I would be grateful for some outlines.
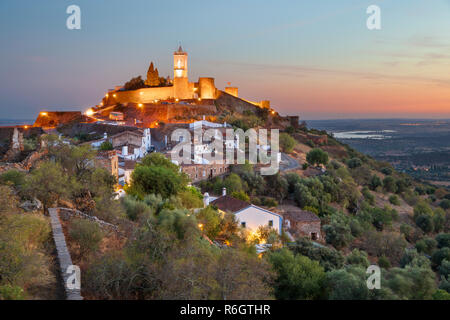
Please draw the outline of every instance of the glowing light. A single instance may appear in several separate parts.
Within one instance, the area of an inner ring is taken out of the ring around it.
[[[108,98],[109,96],[109,94],[106,94],[105,97]]]
[[[203,99],[199,98],[198,97],[198,101],[201,101]]]
[[[271,113],[274,115],[275,113],[274,109]]]
[[[140,103],[139,102],[138,107],[143,107],[143,105],[144,104]]]
[[[115,98],[118,96],[115,94],[112,96]]]
[[[48,116],[48,113],[46,112],[41,112],[40,114],[43,116]]]
[[[193,91],[197,91],[198,89],[199,88],[194,88]]]
[[[179,101],[178,97],[177,99],[175,99],[176,102],[180,102]]]
[[[204,226],[203,224],[198,224],[198,228],[201,230],[203,230]]]
[[[26,125],[25,124],[24,129],[28,129],[28,126]]]
[[[92,109],[88,109],[85,113],[86,115],[90,117],[91,116],[95,113],[94,112]]]

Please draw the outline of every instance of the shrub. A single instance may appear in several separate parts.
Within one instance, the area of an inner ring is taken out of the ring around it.
[[[296,144],[297,143],[295,139],[287,133],[281,133],[279,136],[279,138],[280,148],[283,152],[288,153],[292,152]]]
[[[385,256],[381,256],[378,260],[378,263],[379,267],[386,269],[389,269],[391,266],[389,259]]]
[[[98,249],[100,243],[103,238],[103,233],[99,226],[94,222],[87,220],[81,219],[77,219],[70,224],[69,230],[69,234],[71,238],[76,242],[79,247],[80,258]]]
[[[110,141],[106,141],[104,142],[100,145],[100,146],[99,150],[104,151],[109,151],[114,149],[112,143]]]
[[[308,152],[306,159],[309,164],[314,165],[319,165],[321,164],[326,165],[328,162],[329,158],[328,154],[321,149],[317,148],[315,148]]]
[[[398,189],[397,188],[396,180],[393,177],[389,176],[383,180],[383,186],[385,191],[387,192],[396,193]]]
[[[184,208],[190,209],[197,208],[202,208],[203,206],[203,197],[201,193],[199,192],[197,188],[193,187],[187,187],[187,188],[179,193],[178,196]]]
[[[450,209],[450,200],[446,199],[444,200],[442,200],[439,205],[439,206],[445,210]]]
[[[347,166],[352,169],[355,168],[359,167],[363,164],[362,163],[361,159],[357,158],[353,158],[347,161]]]
[[[23,186],[25,183],[25,179],[26,173],[15,170],[10,170],[0,175],[0,184],[10,184],[17,188]]]
[[[250,202],[250,197],[242,190],[238,191],[236,191],[232,192],[231,196],[237,199],[239,199],[246,202]]]
[[[369,182],[369,187],[370,189],[375,191],[376,190],[380,187],[382,187],[382,181],[377,175],[373,175],[370,181]]]
[[[392,195],[389,197],[389,201],[391,204],[399,206],[400,205],[400,201],[398,197],[396,195]]]
[[[437,245],[439,249],[440,248],[450,247],[450,233],[443,233],[438,235],[437,235],[435,239],[437,241]]]

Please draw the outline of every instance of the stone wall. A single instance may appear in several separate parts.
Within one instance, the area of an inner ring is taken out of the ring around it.
[[[70,254],[68,250],[63,231],[59,218],[58,210],[55,208],[50,208],[49,211],[53,236],[57,252],[57,256],[60,268],[61,276],[67,300],[83,300],[80,290],[74,289],[68,289],[67,282],[70,275],[67,271],[69,267],[73,265]]]
[[[174,86],[169,86],[167,87],[143,88],[142,89],[126,91],[121,91],[113,92],[109,93],[107,97],[105,97],[103,101],[104,105],[113,105],[119,103],[123,104],[128,103],[137,103],[135,104],[144,103],[152,103],[156,100],[163,100],[175,97],[174,96]]]
[[[80,211],[75,209],[63,208],[55,208],[58,212],[62,220],[68,220],[72,217],[76,217],[88,220],[96,223],[102,228],[111,231],[118,232],[118,227],[110,223],[109,223],[97,218],[97,217],[86,214]]]

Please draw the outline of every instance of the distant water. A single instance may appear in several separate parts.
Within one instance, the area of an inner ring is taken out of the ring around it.
[[[387,139],[391,138],[391,136],[385,134],[388,133],[394,133],[397,131],[393,130],[382,130],[380,131],[356,131],[336,132],[332,132],[334,137],[338,139],[374,139],[378,140]]]
[[[0,118],[0,126],[11,126],[33,124],[34,122],[34,120],[26,119],[4,119]]]

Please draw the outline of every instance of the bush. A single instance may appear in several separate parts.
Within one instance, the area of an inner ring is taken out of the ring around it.
[[[386,269],[389,269],[391,266],[389,259],[385,256],[381,256],[378,260],[378,263],[379,267]]]
[[[197,208],[202,208],[203,206],[203,197],[201,193],[199,192],[197,188],[193,187],[187,187],[185,190],[181,191],[178,195],[184,208],[190,209]]]
[[[100,145],[100,146],[99,150],[104,151],[109,151],[114,149],[112,143],[110,141],[106,141],[104,142]]]
[[[76,242],[79,247],[79,256],[82,257],[98,249],[100,243],[103,238],[103,233],[99,226],[94,222],[87,220],[81,219],[77,219],[70,224],[69,231],[70,238]]]
[[[15,170],[10,170],[0,175],[0,184],[10,184],[17,188],[18,188],[22,187],[25,183],[25,179],[26,173]]]
[[[389,201],[391,204],[399,206],[400,205],[400,201],[398,197],[396,195],[392,195],[389,197]]]
[[[443,233],[438,235],[437,235],[435,239],[437,241],[437,245],[439,249],[440,248],[450,247],[450,233]]]
[[[314,165],[319,165],[321,164],[326,165],[328,162],[329,158],[328,154],[321,149],[317,148],[315,148],[308,152],[306,159],[309,164]]]
[[[446,199],[444,200],[442,200],[439,205],[439,206],[445,210],[450,209],[450,200]]]
[[[282,133],[279,135],[279,139],[280,147],[281,151],[288,153],[292,152],[296,144],[297,143],[295,139],[287,133]]]
[[[250,202],[250,198],[244,191],[240,190],[241,191],[235,191],[230,195],[233,197],[237,199],[239,199],[246,202]]]
[[[352,169],[355,168],[359,167],[363,164],[362,163],[361,159],[357,158],[353,158],[347,161],[347,166]]]
[[[309,258],[301,255],[295,255],[290,251],[286,249],[281,250],[273,253],[269,256],[269,260],[277,273],[277,277],[274,285],[276,298],[284,300],[299,299],[319,299],[323,293],[323,285],[326,275],[323,268],[319,264],[318,262],[310,260]]]
[[[380,187],[382,187],[382,181],[377,175],[373,175],[370,181],[369,182],[369,187],[370,189],[375,191],[376,190]]]
[[[398,189],[397,188],[396,180],[393,177],[389,176],[383,180],[383,186],[385,191],[388,192],[392,193],[396,193]]]

